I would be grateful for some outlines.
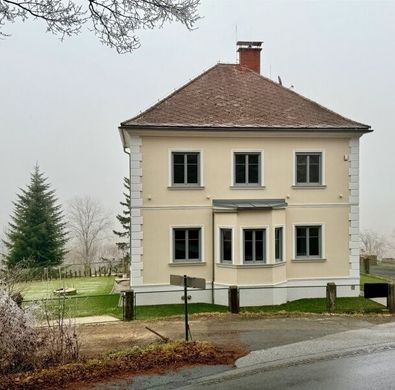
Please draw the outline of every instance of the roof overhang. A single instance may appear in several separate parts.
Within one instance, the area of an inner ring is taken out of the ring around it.
[[[219,200],[215,199],[212,201],[213,209],[216,211],[222,212],[232,211],[255,210],[264,210],[283,209],[287,207],[287,202],[283,199],[223,199]]]

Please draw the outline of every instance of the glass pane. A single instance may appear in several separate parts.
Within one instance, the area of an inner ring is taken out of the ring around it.
[[[189,242],[188,253],[188,259],[192,260],[196,260],[199,259],[199,239],[189,239],[188,244]]]
[[[192,184],[198,184],[198,165],[196,164],[188,164],[187,169],[187,183]]]
[[[192,163],[193,164],[197,164],[198,162],[198,153],[190,153],[188,154],[187,155],[187,162],[188,164]]]
[[[241,164],[245,165],[246,155],[244,154],[235,154],[235,163],[237,164]]]
[[[296,155],[296,182],[299,183],[306,183],[307,181],[307,156],[305,155]]]
[[[275,259],[278,260],[282,260],[282,228],[276,228],[275,231]]]
[[[307,256],[307,246],[306,233],[307,229],[303,227],[300,227],[296,228],[296,256]]]
[[[258,261],[263,261],[264,259],[264,245],[263,241],[259,240],[255,242],[255,260]]]
[[[320,227],[310,227],[309,230],[309,256],[320,256]]]
[[[182,260],[186,259],[186,255],[185,240],[177,240],[176,238],[175,243],[175,259],[178,260]]]
[[[232,233],[231,229],[221,229],[221,240],[222,256],[221,260],[225,260],[230,261],[232,260]]]
[[[320,155],[310,155],[309,158],[309,182],[312,183],[320,183]]]
[[[244,245],[244,260],[247,261],[252,261],[253,259],[253,246],[252,241],[245,240]]]
[[[173,156],[173,162],[176,164],[184,164],[184,154],[182,153],[174,153]]]
[[[255,234],[256,241],[263,241],[264,231],[262,230],[257,230],[256,229]]]
[[[199,239],[199,235],[200,229],[189,229],[188,233],[189,237],[189,239]]]
[[[174,164],[173,169],[173,182],[176,184],[184,184],[184,164]]]
[[[251,230],[244,230],[244,236],[245,240],[247,240],[252,241],[253,231]]]
[[[236,164],[235,175],[235,183],[239,183],[238,184],[242,183],[246,183],[245,166],[244,164]]]
[[[258,184],[259,182],[259,165],[257,164],[249,164],[248,169],[248,183],[251,184]]]
[[[259,155],[257,154],[249,154],[248,157],[249,164],[254,164],[258,165],[259,161]]]
[[[181,240],[185,239],[185,230],[181,229],[175,229],[174,232],[174,236],[176,240]]]

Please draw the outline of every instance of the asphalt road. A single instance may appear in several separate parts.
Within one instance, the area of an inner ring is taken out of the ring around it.
[[[188,389],[208,389],[222,390],[243,389],[254,390],[286,389],[303,390],[311,389],[330,390],[348,390],[395,389],[395,350],[385,350],[380,352],[341,358],[332,360],[325,360],[311,363],[266,370],[250,375],[243,374],[239,377],[230,377],[204,384],[188,386]]]

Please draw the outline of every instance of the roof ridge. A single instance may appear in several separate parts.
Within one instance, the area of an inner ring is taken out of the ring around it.
[[[191,79],[185,84],[184,84],[179,88],[175,90],[158,101],[158,102],[151,106],[147,109],[135,116],[122,122],[121,121],[121,126],[125,125],[126,123],[137,119],[156,108],[158,106],[165,101],[184,89],[191,84],[201,78],[214,68],[219,65],[231,65],[229,64],[222,64],[218,63],[208,68],[208,69],[192,79]]]
[[[242,68],[249,71],[258,76],[264,80],[269,82],[271,83],[276,87],[280,89],[283,89],[287,91],[296,95],[304,100],[317,106],[343,119],[351,122],[356,124],[370,129],[372,127],[369,125],[367,125],[361,122],[358,122],[344,116],[324,106],[309,98],[308,98],[293,90],[277,83],[269,78],[262,75],[247,67],[240,65],[238,65]]]

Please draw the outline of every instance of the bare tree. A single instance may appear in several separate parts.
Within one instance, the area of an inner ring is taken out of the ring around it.
[[[75,0],[0,0],[0,29],[8,22],[24,21],[31,18],[43,21],[46,25],[48,31],[63,38],[67,36],[79,34],[86,23],[103,44],[116,49],[118,53],[124,53],[132,51],[140,46],[140,41],[135,31],[141,29],[152,29],[156,27],[161,27],[166,22],[176,21],[181,23],[191,30],[198,19],[197,8],[201,0],[89,0],[80,2]],[[0,35],[7,36],[7,34],[0,31]]]
[[[104,239],[108,229],[110,226],[110,218],[99,203],[99,202],[89,197],[76,197],[69,202],[68,213],[69,228],[76,246],[76,252],[85,266],[89,266],[93,261],[97,251],[100,241]]]
[[[363,254],[368,255],[376,255],[380,260],[384,254],[388,247],[388,243],[387,238],[383,235],[376,232],[372,230],[364,230],[360,232],[361,242],[361,250]]]

